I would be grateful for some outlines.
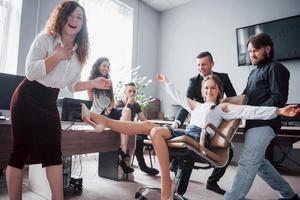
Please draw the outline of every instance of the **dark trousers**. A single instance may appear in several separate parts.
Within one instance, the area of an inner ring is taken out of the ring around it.
[[[210,176],[207,181],[207,184],[211,185],[215,185],[221,179],[230,163],[233,157],[233,151],[234,150],[230,149],[229,158],[229,160],[227,164],[222,168],[215,168]],[[178,188],[178,192],[180,195],[184,195],[185,191],[186,192],[191,174],[193,169],[191,168],[187,168],[189,169],[184,169],[182,172],[182,177],[179,184]]]
[[[142,135],[137,135],[136,140],[136,144],[135,155],[137,159],[139,167],[141,168],[146,167],[146,163],[145,163],[143,151],[144,151],[144,147],[145,145],[143,141],[145,141],[143,140],[148,138],[146,137],[148,136],[140,134]]]

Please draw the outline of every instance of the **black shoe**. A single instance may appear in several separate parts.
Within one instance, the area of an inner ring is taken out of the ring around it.
[[[217,185],[211,185],[207,184],[206,187],[207,190],[210,190],[214,192],[219,194],[224,195],[226,191],[219,187],[219,185],[215,184]]]
[[[300,200],[300,199],[296,193],[292,198],[288,199],[283,198],[279,198],[279,200]]]
[[[128,154],[124,152],[123,152],[121,148],[119,148],[118,151],[119,159],[126,160],[124,159],[129,159],[130,158],[129,154]]]
[[[128,174],[134,172],[134,169],[126,165],[126,162],[123,160],[119,160],[119,163],[118,163],[122,169],[125,174]]]
[[[119,148],[118,152],[119,156],[119,160],[118,163],[122,169],[124,173],[128,174],[133,172],[135,170],[129,166],[126,161],[128,161],[130,157],[129,154],[128,154],[124,152]]]
[[[154,176],[158,174],[160,172],[158,170],[154,168],[150,168],[146,166],[141,167],[140,165],[141,172],[142,171],[146,173],[151,176]]]

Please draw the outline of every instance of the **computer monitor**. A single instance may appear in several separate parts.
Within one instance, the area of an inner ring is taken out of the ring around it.
[[[62,106],[61,116],[61,120],[64,121],[80,122],[82,121],[81,116],[81,103],[83,103],[90,109],[92,105],[92,101],[82,100],[80,99],[64,98],[62,100],[58,100],[58,107]]]
[[[4,73],[0,73],[0,110],[10,110],[10,102],[13,94],[16,88],[25,77],[24,76],[8,74]]]

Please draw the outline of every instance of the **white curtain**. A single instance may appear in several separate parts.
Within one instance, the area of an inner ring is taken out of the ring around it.
[[[111,67],[111,76],[114,86],[116,86],[117,82],[121,80],[126,81],[130,80],[130,73],[126,74],[121,74],[122,69],[130,69],[132,64],[132,54],[133,32],[133,9],[121,2],[116,0],[80,0],[80,4],[84,7],[86,12],[91,51],[90,56],[87,63],[84,67],[82,74],[82,80],[87,80],[93,63],[100,57],[107,57],[110,59]],[[75,98],[83,99],[87,99],[87,92],[75,93]]]
[[[22,0],[0,0],[0,72],[14,74],[16,74],[17,70],[18,54],[19,45],[20,27],[21,16]]]

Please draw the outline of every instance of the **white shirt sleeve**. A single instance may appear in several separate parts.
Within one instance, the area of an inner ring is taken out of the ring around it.
[[[173,83],[169,82],[165,82],[165,89],[168,94],[178,103],[186,110],[189,112],[191,112],[192,111],[190,107],[188,102],[188,98],[184,95],[181,94],[175,87]]]
[[[277,117],[277,107],[258,106],[240,105],[230,105],[229,112],[223,112],[221,108],[220,106],[220,108],[222,116],[225,120],[236,119],[249,119],[268,120]]]
[[[75,92],[75,87],[78,82],[80,82],[81,77],[81,73],[80,73],[78,74],[77,75],[77,76],[73,81],[68,84],[68,86],[67,86],[69,91],[71,92]]]
[[[25,74],[28,79],[32,81],[32,80],[36,80],[44,76],[46,76],[46,68],[44,59],[48,56],[47,53],[48,55],[47,48],[48,50],[47,44],[48,46],[47,41],[45,37],[41,36],[37,36],[31,46],[26,59],[26,70]]]

